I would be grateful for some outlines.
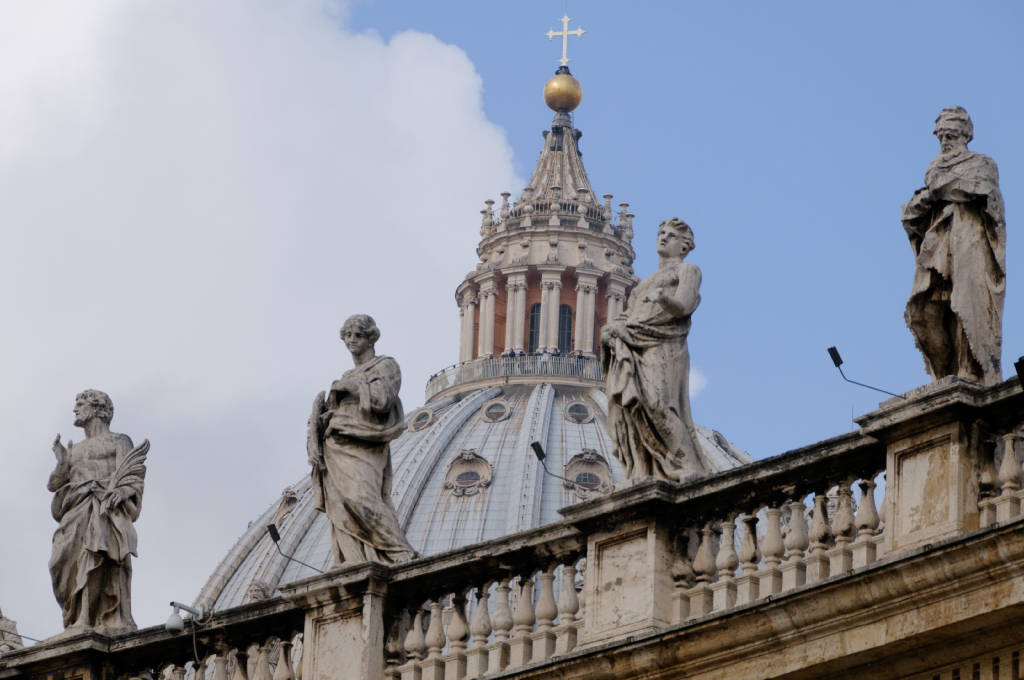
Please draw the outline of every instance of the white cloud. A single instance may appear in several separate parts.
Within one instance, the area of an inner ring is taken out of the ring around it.
[[[696,397],[708,386],[708,379],[700,370],[691,366],[689,374],[689,391],[691,399]]]
[[[0,607],[26,634],[41,637],[59,632],[59,609],[51,597],[46,563],[53,527],[45,481],[52,463],[48,446],[56,431],[73,436],[70,414],[74,393],[89,386],[107,390],[116,401],[115,429],[153,441],[135,573],[134,609],[140,626],[161,622],[170,598],[189,600],[249,520],[305,469],[303,431],[309,399],[350,363],[336,332],[346,315],[372,313],[384,332],[377,350],[398,357],[407,379],[402,393],[408,409],[420,403],[426,376],[456,358],[458,327],[453,288],[472,267],[481,199],[518,187],[505,135],[482,114],[480,79],[464,52],[421,33],[403,33],[386,42],[374,34],[353,34],[338,21],[346,7],[322,2],[230,0],[214,3],[99,1],[75,4],[11,0],[0,5],[0,202],[0,283],[3,470],[0,476],[0,514],[6,523],[0,549]]]

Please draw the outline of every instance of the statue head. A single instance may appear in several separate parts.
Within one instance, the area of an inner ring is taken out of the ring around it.
[[[94,418],[97,418],[109,425],[113,416],[113,405],[109,396],[100,390],[87,389],[76,396],[74,411],[75,417],[74,425],[81,427]]]
[[[675,217],[664,220],[659,224],[657,242],[657,251],[660,256],[667,257],[684,257],[695,248],[694,238],[692,230],[683,220]]]
[[[942,154],[948,154],[966,150],[966,146],[973,138],[973,124],[966,110],[959,106],[943,108],[936,119],[933,134],[939,139]]]
[[[380,332],[373,318],[365,314],[357,314],[349,317],[344,323],[340,331],[340,336],[348,349],[355,355],[373,347],[380,336]]]

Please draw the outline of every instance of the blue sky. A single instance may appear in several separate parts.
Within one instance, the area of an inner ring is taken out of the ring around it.
[[[849,377],[899,393],[929,381],[902,316],[914,268],[911,251],[899,220],[900,206],[923,181],[923,173],[939,148],[931,132],[936,113],[949,104],[966,106],[976,125],[972,149],[995,158],[1007,207],[1009,279],[1004,320],[1004,376],[1013,376],[1012,362],[1024,353],[1023,252],[1016,244],[1015,221],[1024,200],[1024,138],[1020,126],[1024,6],[1016,2],[872,2],[856,3],[569,2],[568,13],[588,33],[569,42],[570,67],[583,86],[584,98],[575,115],[588,172],[596,190],[629,202],[636,217],[637,271],[643,276],[655,268],[654,231],[657,221],[676,214],[694,226],[697,248],[691,257],[703,270],[702,302],[690,338],[692,360],[710,382],[693,404],[696,421],[718,430],[759,458],[850,430],[851,416],[873,410],[882,396],[842,382],[824,350],[838,345]],[[557,30],[566,2],[433,3],[379,1],[354,6],[351,25],[387,35],[407,28],[426,31],[465,50],[483,78],[485,113],[505,130],[515,152],[515,170],[528,177],[550,116],[539,95],[544,82],[556,66],[561,44],[543,37],[548,28]],[[475,241],[475,222],[467,215],[464,238],[467,246]]]

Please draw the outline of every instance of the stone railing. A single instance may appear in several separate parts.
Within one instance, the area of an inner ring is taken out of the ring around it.
[[[649,479],[621,485],[607,494],[562,509],[563,520],[539,528],[396,565],[359,564],[284,585],[281,598],[222,612],[177,636],[155,628],[114,639],[69,638],[13,652],[0,659],[0,678],[52,676],[53,668],[110,668],[80,673],[85,680],[149,678],[240,680],[455,680],[496,677],[628,677],[760,678],[802,673],[805,678],[890,657],[900,663],[885,673],[842,677],[909,677],[970,658],[987,665],[1024,625],[1024,525],[1020,436],[1024,422],[1024,395],[1014,381],[987,389],[955,381],[944,382],[859,419],[861,430],[683,485]],[[301,625],[301,665],[289,652]],[[673,673],[648,673],[654,664]]]
[[[601,383],[603,379],[599,358],[590,356],[535,354],[481,358],[448,367],[434,375],[428,381],[425,392],[426,401],[450,388],[472,383],[515,382],[527,382],[546,377],[573,378],[597,384]]]

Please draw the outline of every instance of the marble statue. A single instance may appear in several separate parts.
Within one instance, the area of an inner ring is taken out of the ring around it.
[[[687,340],[692,314],[700,302],[701,271],[697,266],[683,261],[694,246],[692,229],[680,219],[674,218],[660,223],[657,239],[658,270],[637,285],[630,295],[626,312],[602,329],[602,367],[605,375],[608,401],[608,427],[614,443],[614,455],[624,464],[628,478],[652,476],[663,479],[684,481],[708,474],[690,413],[689,398],[689,359]]]
[[[333,550],[336,563],[372,561],[391,563],[412,559],[415,553],[405,538],[390,498],[392,475],[389,443],[405,430],[405,419],[399,395],[401,376],[397,362],[391,357],[375,355],[374,346],[381,333],[369,315],[354,315],[346,320],[340,332],[341,338],[352,355],[355,367],[334,381],[329,391],[320,393],[315,399],[309,425],[307,444],[317,508],[327,513],[333,528]]]
[[[962,107],[947,107],[939,113],[934,132],[940,143],[940,153],[930,164],[925,175],[925,187],[918,189],[902,209],[902,221],[915,254],[916,266],[911,293],[904,317],[924,358],[926,369],[934,380],[951,375],[991,385],[1002,380],[1001,359],[1002,314],[1005,290],[1005,227],[1003,202],[999,187],[997,166],[990,157],[966,149],[973,136],[973,123]]]
[[[77,444],[62,445],[59,434],[51,446],[58,462],[48,481],[48,489],[54,493],[51,510],[59,525],[54,535],[49,567],[55,596],[62,608],[64,628],[76,631],[94,629],[111,635],[136,628],[131,612],[131,555],[137,555],[137,537],[133,523],[140,515],[149,442],[145,440],[137,448],[126,434],[110,432],[109,425],[113,416],[113,404],[108,395],[98,390],[87,390],[77,395],[74,408],[75,425],[84,429],[86,439]]]

